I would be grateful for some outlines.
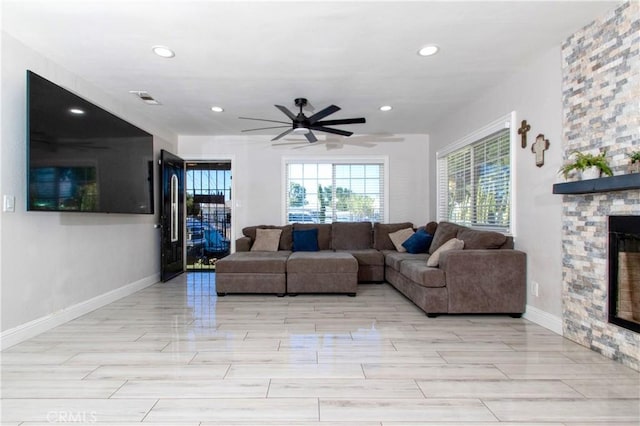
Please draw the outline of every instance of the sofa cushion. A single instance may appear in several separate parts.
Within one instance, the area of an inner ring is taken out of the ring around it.
[[[332,248],[335,250],[343,250],[368,249],[372,248],[372,227],[371,222],[334,222],[332,225]]]
[[[247,236],[251,238],[252,242],[256,240],[256,229],[282,229],[278,250],[285,250],[289,251],[292,250],[292,232],[293,228],[292,225],[277,226],[269,225],[260,225],[258,226],[253,226],[242,228],[243,235]]]
[[[388,235],[392,242],[398,252],[405,252],[408,250],[402,244],[410,238],[410,237],[414,235],[414,230],[410,227],[408,228],[402,229],[388,234]]]
[[[439,263],[440,255],[445,252],[453,250],[462,250],[464,247],[464,241],[455,238],[448,241],[438,248],[434,253],[430,255],[429,259],[427,261],[427,266],[433,267],[437,267]]]
[[[420,253],[427,253],[434,237],[423,229],[418,229],[410,238],[405,241],[402,245],[406,250],[407,252],[415,254]]]
[[[475,230],[467,228],[463,228],[458,231],[456,238],[464,241],[464,249],[498,249],[506,242],[507,238],[504,234],[498,232]]]
[[[293,230],[293,252],[302,251],[319,251],[318,240],[318,231],[317,227],[312,229],[302,230]]]
[[[377,250],[373,249],[364,249],[360,250],[348,250],[343,252],[351,254],[357,260],[359,265],[369,266],[384,266],[385,259],[383,253]]]
[[[448,241],[456,237],[459,230],[466,227],[453,223],[444,221],[439,223],[435,232],[434,237],[429,250],[429,253],[432,254],[441,246]]]
[[[276,252],[237,252],[220,259],[216,263],[216,273],[248,273],[285,274],[287,258],[292,253],[288,251],[278,251]]]
[[[444,271],[438,268],[429,267],[425,261],[408,260],[403,262],[402,263],[400,269],[401,274],[423,287],[430,287],[434,288],[441,287],[445,287],[446,284]]]
[[[332,224],[325,224],[303,223],[294,223],[293,226],[293,230],[299,230],[318,229],[318,244],[319,250],[332,250],[331,243]]]
[[[397,271],[400,271],[400,266],[403,261],[410,260],[416,260],[427,261],[428,255],[424,253],[419,254],[403,253],[398,252],[394,250],[395,251],[387,251],[383,252],[385,256],[385,264],[389,267],[393,268]]]
[[[318,252],[296,252],[291,254],[287,261],[287,273],[325,273],[329,274],[342,273],[357,273],[358,268],[358,264],[355,258],[347,252],[320,251]]]
[[[405,222],[401,223],[394,223],[390,224],[374,223],[373,233],[374,243],[374,248],[378,250],[396,250],[395,246],[389,237],[389,233],[395,232],[399,230],[409,228],[413,228],[413,224],[409,222]]]
[[[281,229],[265,229],[258,228],[256,231],[256,237],[254,242],[251,248],[251,251],[261,251],[274,252],[278,251],[279,242],[282,231]]]

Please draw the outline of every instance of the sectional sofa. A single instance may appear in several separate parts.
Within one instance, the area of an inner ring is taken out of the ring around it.
[[[408,229],[416,230],[411,222],[387,224],[364,222],[336,222],[331,224],[295,224],[280,226],[255,226],[244,228],[242,237],[236,240],[236,252],[216,263],[216,288],[219,296],[236,293],[272,293],[280,296],[304,293],[344,293],[355,297],[358,283],[386,281],[431,316],[449,313],[504,313],[519,317],[525,310],[526,288],[526,254],[514,248],[513,239],[500,233],[475,230],[448,222],[432,223],[420,228],[432,236],[431,246],[423,253],[404,252],[390,237]],[[312,230],[317,247],[295,247],[300,235],[304,235]],[[257,238],[262,245],[262,235],[267,233],[278,240],[272,241],[270,251],[255,250]]]

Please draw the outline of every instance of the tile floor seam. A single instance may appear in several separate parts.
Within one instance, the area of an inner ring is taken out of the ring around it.
[[[140,421],[140,423],[143,423],[148,416],[153,410],[159,402],[160,400],[161,399],[156,399],[155,403],[152,406],[146,413],[142,418]]]

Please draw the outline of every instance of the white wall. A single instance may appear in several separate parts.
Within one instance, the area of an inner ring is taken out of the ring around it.
[[[523,69],[501,84],[488,91],[462,109],[453,112],[443,119],[430,135],[433,152],[459,139],[499,117],[516,110],[518,126],[524,118],[531,125],[527,148],[522,149],[518,139],[515,166],[516,188],[516,221],[515,236],[516,248],[525,251],[528,257],[528,285],[533,281],[539,282],[539,296],[535,298],[528,289],[528,316],[557,332],[561,332],[562,303],[561,196],[552,195],[552,184],[560,181],[557,172],[562,163],[562,146],[561,55],[559,46],[540,54],[531,60]],[[545,152],[545,164],[542,168],[535,167],[535,157],[530,148],[536,137],[541,132],[550,142],[550,149]],[[432,182],[435,182],[435,159],[432,155],[430,164]],[[431,193],[431,207],[435,215],[435,193]]]
[[[132,285],[147,285],[157,281],[159,270],[159,230],[153,228],[158,215],[137,215],[34,212],[26,212],[26,69],[31,70],[154,134],[154,149],[164,148],[176,151],[177,136],[153,123],[137,110],[128,110],[90,85],[3,32],[1,50],[2,54],[1,129],[0,173],[1,181],[0,193],[15,196],[16,212],[1,212],[1,327],[4,346],[8,335],[30,323],[49,319],[53,325],[55,316],[90,300]]]
[[[235,236],[240,236],[243,227],[260,224],[281,224],[283,219],[282,204],[282,189],[283,157],[318,157],[339,158],[343,156],[389,156],[389,222],[410,221],[417,225],[423,225],[430,219],[428,174],[429,140],[428,135],[396,135],[392,137],[360,136],[345,139],[343,144],[327,144],[320,142],[314,145],[292,145],[274,146],[269,140],[274,136],[253,135],[249,136],[179,136],[179,155],[186,159],[220,159],[233,158],[233,193]]]

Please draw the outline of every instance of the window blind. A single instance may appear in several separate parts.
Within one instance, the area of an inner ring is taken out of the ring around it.
[[[509,128],[504,128],[438,157],[437,163],[438,175],[438,219],[478,228],[492,229],[504,232],[511,232],[511,133]]]
[[[345,162],[333,161],[329,162],[294,160],[285,163],[285,221],[289,223],[298,222],[323,223],[357,221],[385,222],[385,165],[383,161],[377,162],[353,161]]]

